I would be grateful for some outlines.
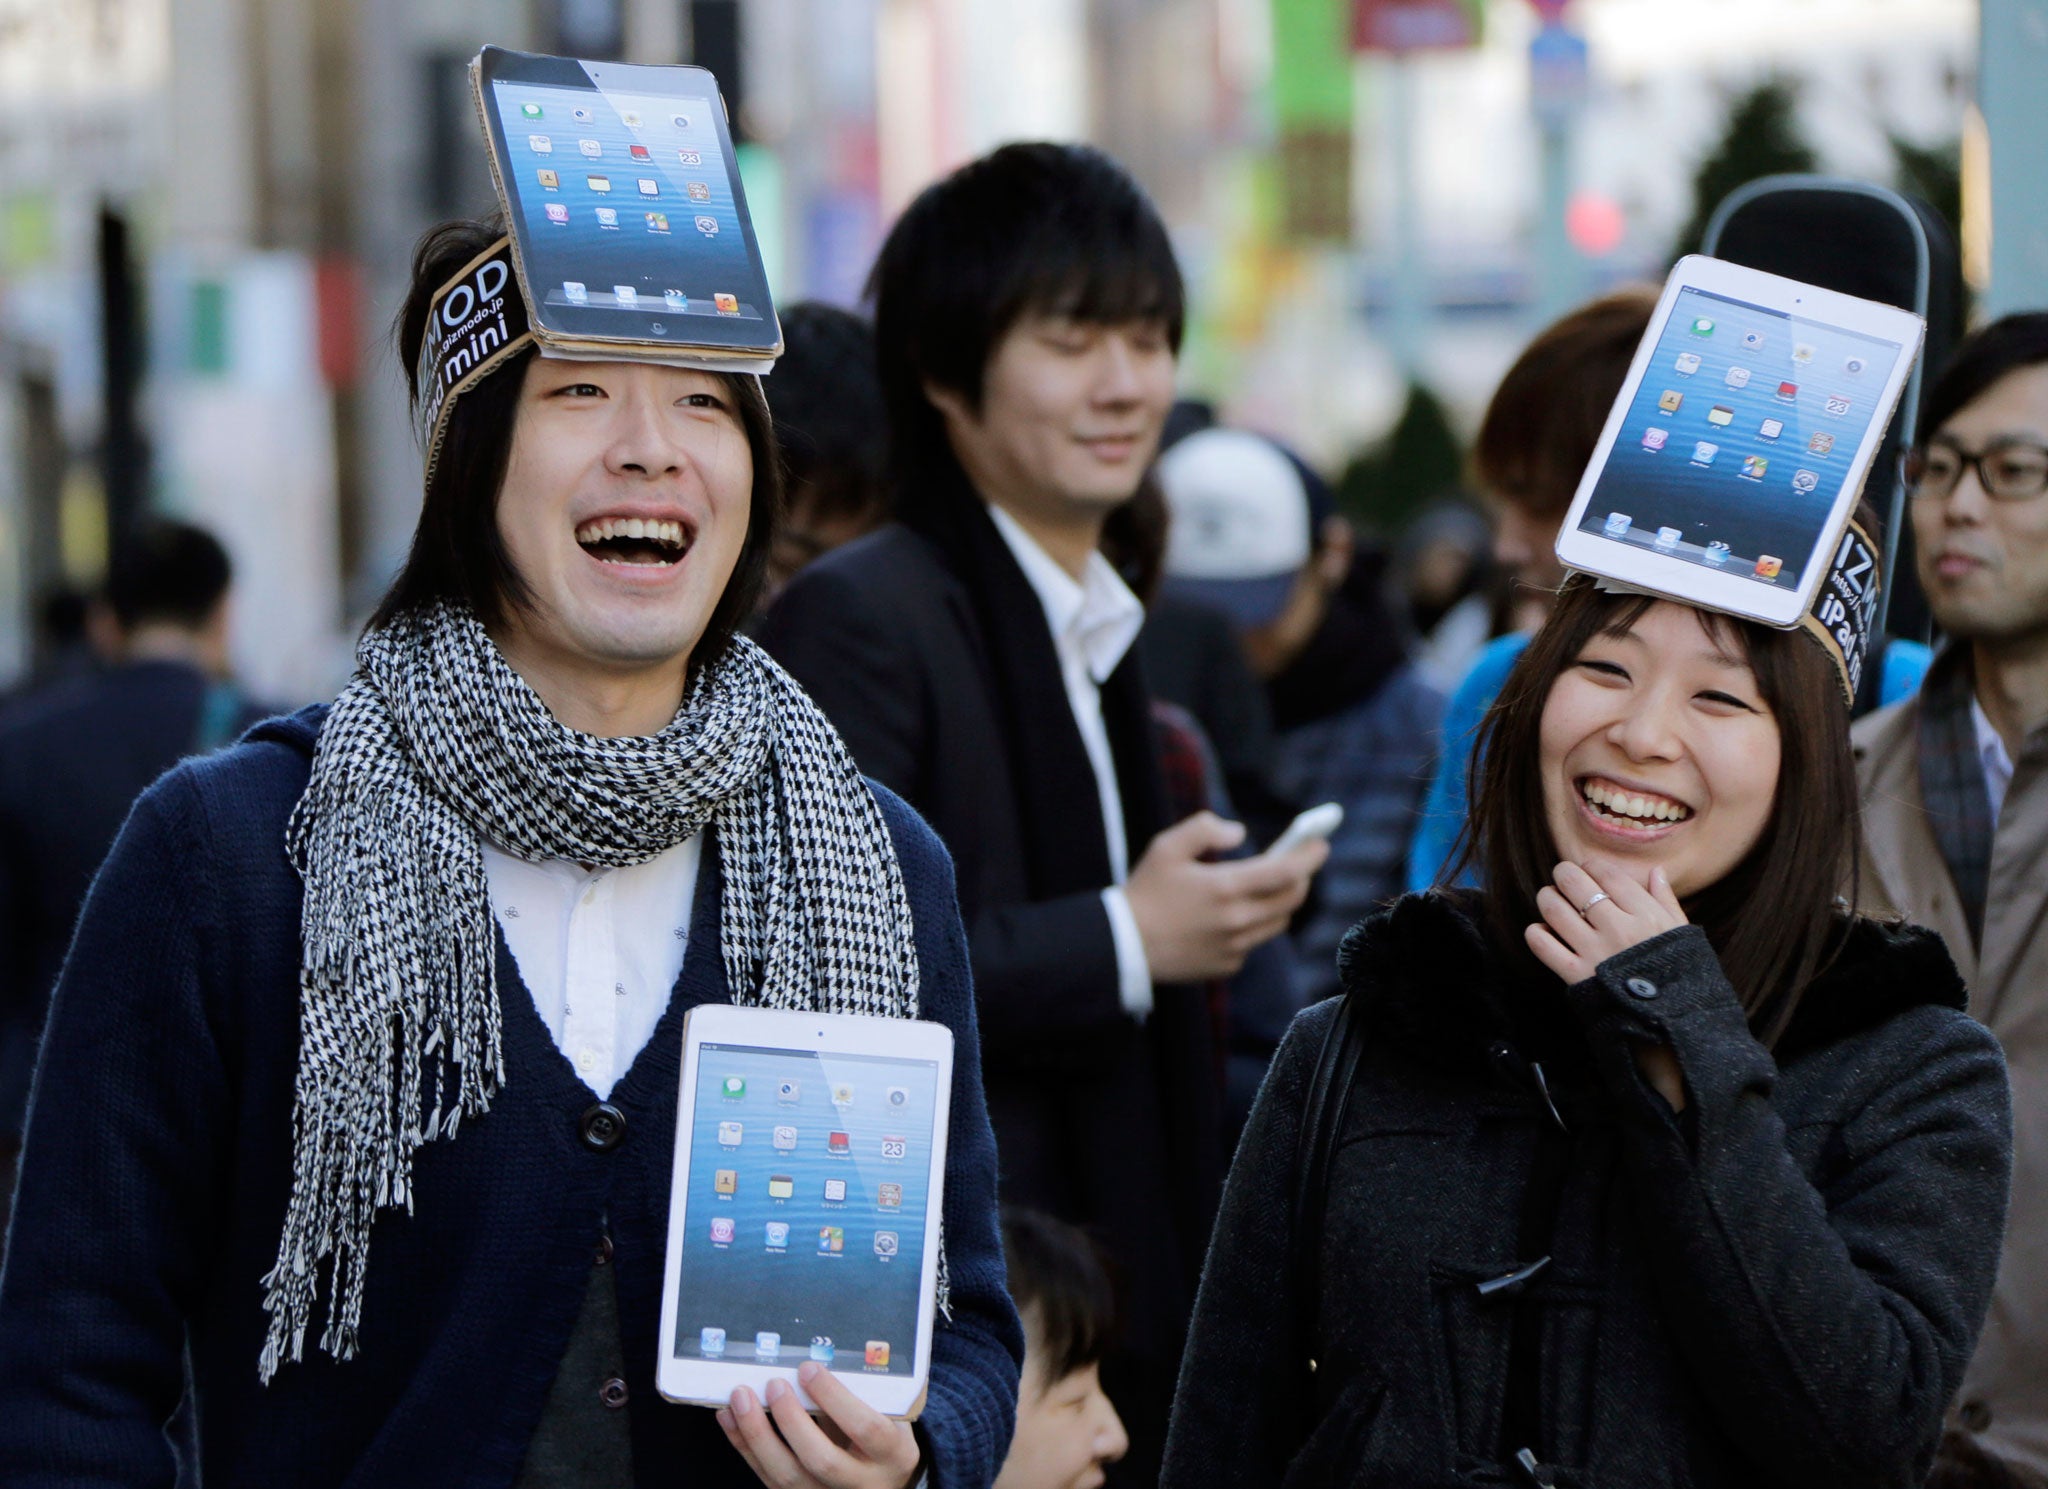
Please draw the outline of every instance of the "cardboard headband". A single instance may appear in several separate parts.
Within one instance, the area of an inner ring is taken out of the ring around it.
[[[454,400],[535,341],[513,261],[511,238],[505,235],[461,269],[432,296],[415,371],[417,432],[426,453],[426,480],[431,483]]]
[[[1882,561],[1880,552],[1862,528],[1852,519],[1837,544],[1827,574],[1807,612],[1801,618],[1800,627],[1821,644],[1835,664],[1847,704],[1853,709],[1869,655],[1881,587]]]
[[[528,352],[579,361],[644,363],[718,373],[766,374],[782,351],[782,339],[715,78],[702,68],[603,63],[484,47],[470,63],[470,80],[503,223],[503,235],[434,290],[414,368],[416,428],[431,483],[456,401],[511,359]],[[638,212],[623,212],[611,192],[618,171],[620,187],[637,186]],[[571,170],[567,150],[573,142],[583,167]]]
[[[1853,708],[1868,657],[1881,586],[1880,552],[1860,526],[1852,520],[1835,546],[1825,578],[1797,627],[1825,650],[1836,671],[1847,707]],[[1590,578],[1599,591],[1695,604],[1688,596],[1657,591],[1598,576],[1574,576]]]

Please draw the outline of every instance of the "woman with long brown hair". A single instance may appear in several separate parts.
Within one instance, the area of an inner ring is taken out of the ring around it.
[[[1857,805],[1848,739],[1849,664],[1802,629],[1784,632],[1647,596],[1608,593],[1572,578],[1487,716],[1468,852],[1488,888],[1408,896],[1352,931],[1340,958],[1347,993],[1302,1015],[1281,1049],[1239,1149],[1202,1284],[1162,1481],[1168,1485],[1605,1486],[1918,1485],[1989,1301],[2006,1199],[2010,1113],[1998,1047],[1963,1011],[1963,985],[1931,932],[1854,917],[1843,904]]]

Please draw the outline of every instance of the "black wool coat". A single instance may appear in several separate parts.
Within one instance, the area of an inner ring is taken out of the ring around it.
[[[1571,989],[1495,954],[1460,898],[1411,895],[1353,931],[1341,956],[1348,997],[1362,1000],[1364,1051],[1330,1167],[1319,1294],[1309,1308],[1289,1271],[1292,1182],[1303,1099],[1339,1000],[1305,1011],[1281,1048],[1237,1154],[1204,1276],[1169,1440],[1166,1486],[1338,1485],[1398,1489],[1517,1484],[1606,1489],[1712,1486],[1883,1489],[1920,1483],[1985,1314],[1999,1255],[2010,1163],[2010,1106],[1997,1042],[1962,1012],[1965,991],[1938,937],[1921,929],[1859,921],[1839,958],[1806,995],[1773,1053],[1755,1040],[1703,932],[1683,926],[1618,955]],[[1636,1071],[1635,1043],[1668,1043],[1682,1068],[1688,1103],[1676,1115]],[[1481,1288],[1541,1262],[1527,1282]]]

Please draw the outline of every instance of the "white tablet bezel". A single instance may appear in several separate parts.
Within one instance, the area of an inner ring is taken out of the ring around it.
[[[666,1399],[686,1404],[724,1405],[737,1386],[746,1385],[759,1397],[771,1380],[780,1379],[796,1389],[805,1407],[815,1409],[798,1382],[796,1365],[765,1365],[740,1357],[712,1361],[675,1354],[683,1238],[688,1234],[689,1173],[701,1050],[706,1043],[750,1045],[810,1054],[863,1055],[934,1062],[937,1069],[926,1208],[913,1372],[906,1376],[872,1374],[834,1366],[834,1376],[874,1409],[893,1417],[914,1418],[922,1408],[930,1368],[954,1055],[953,1035],[945,1025],[931,1022],[706,1004],[692,1009],[685,1019],[657,1367],[657,1388]]]
[[[1782,628],[1797,625],[1827,576],[1827,560],[1851,516],[1920,349],[1925,323],[1913,312],[1835,292],[1721,260],[1693,254],[1680,260],[1671,273],[1560,529],[1554,550],[1564,566]],[[1796,591],[1763,584],[1579,529],[1682,292],[1688,288],[1724,295],[1773,311],[1819,321],[1900,345],[1901,352],[1881,388],[1877,405],[1851,460],[1843,465],[1828,516],[1803,559]]]

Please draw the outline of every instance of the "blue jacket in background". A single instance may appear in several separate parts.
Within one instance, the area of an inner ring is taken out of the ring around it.
[[[1470,769],[1479,728],[1486,713],[1531,638],[1529,633],[1515,633],[1496,638],[1483,650],[1451,696],[1443,723],[1443,747],[1409,851],[1405,888],[1419,893],[1433,887],[1448,871],[1465,823]],[[1933,654],[1928,647],[1908,640],[1889,638],[1883,652],[1880,706],[1887,706],[1917,691]],[[1478,880],[1469,871],[1455,882],[1473,888]]]
[[[756,1481],[706,1410],[665,1403],[654,1387],[683,1018],[690,1005],[730,1000],[719,944],[720,873],[713,840],[701,873],[684,967],[657,1030],[607,1100],[624,1114],[624,1141],[599,1151],[579,1139],[579,1119],[596,1100],[555,1046],[500,936],[497,962],[506,1081],[487,1115],[416,1154],[414,1214],[384,1212],[373,1227],[358,1357],[338,1363],[307,1337],[303,1357],[260,1386],[263,1278],[273,1264],[292,1179],[302,884],[285,855],[285,820],[304,789],[323,709],[264,724],[237,748],[177,768],[141,798],[93,887],[55,995],[32,1097],[9,1250],[0,1279],[0,1478],[12,1489],[171,1484],[175,1468],[164,1428],[190,1378],[207,1485],[504,1487],[513,1484],[579,1315],[601,1239],[609,1237],[636,1479],[641,1485],[752,1486]],[[1012,1434],[1022,1334],[1007,1292],[997,1227],[994,1146],[983,1099],[971,986],[949,859],[936,837],[895,795],[875,789],[898,853],[916,929],[923,1017],[946,1023],[957,1040],[944,1210],[952,1321],[939,1321],[921,1433],[936,1483],[974,1489],[991,1482]]]

